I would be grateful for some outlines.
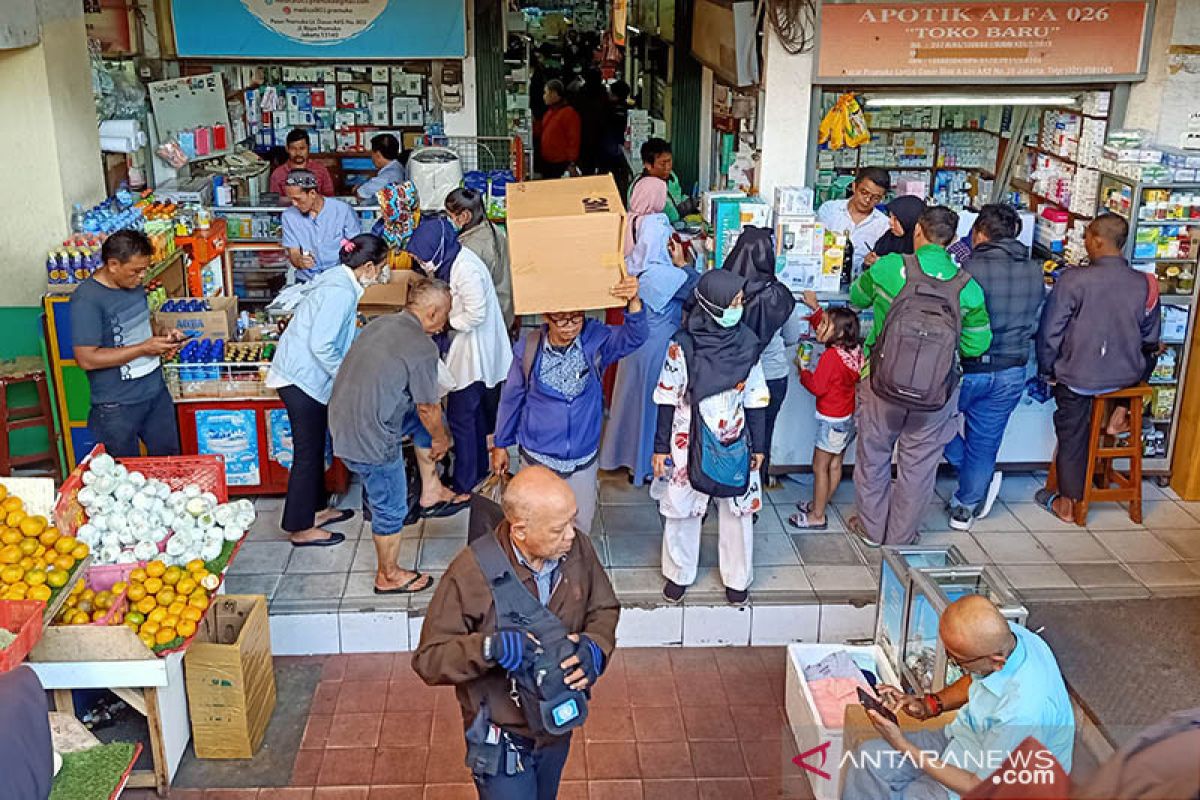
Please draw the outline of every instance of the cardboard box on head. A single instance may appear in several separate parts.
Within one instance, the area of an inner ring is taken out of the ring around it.
[[[511,184],[507,191],[507,223],[515,309],[517,314],[528,314],[618,307],[625,304],[609,292],[624,275],[623,240],[626,215],[623,201],[611,177],[606,175]]]

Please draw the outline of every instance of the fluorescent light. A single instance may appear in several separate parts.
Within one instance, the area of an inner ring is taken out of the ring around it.
[[[642,33],[641,29],[632,25],[626,25],[626,30],[630,32],[640,35]]]
[[[1072,95],[982,95],[975,96],[965,95],[925,95],[921,96],[884,95],[867,98],[866,107],[913,107],[936,106],[997,106],[1012,105],[1035,106],[1075,106],[1078,100]]]

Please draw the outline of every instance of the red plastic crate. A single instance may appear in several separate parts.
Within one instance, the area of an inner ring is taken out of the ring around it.
[[[142,457],[118,459],[129,471],[139,471],[148,479],[156,479],[164,482],[177,491],[189,484],[194,484],[216,496],[218,503],[228,503],[228,492],[225,475],[224,460],[218,455],[190,455],[186,456],[152,457]]]
[[[17,635],[10,647],[0,650],[0,672],[7,672],[21,664],[42,636],[42,619],[45,609],[45,602],[38,600],[0,600],[0,626]]]

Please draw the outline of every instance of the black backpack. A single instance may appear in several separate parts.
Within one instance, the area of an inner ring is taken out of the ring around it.
[[[951,280],[940,280],[925,273],[914,255],[904,255],[907,281],[894,300],[870,354],[870,374],[871,388],[877,396],[908,409],[927,412],[941,409],[948,403],[961,376],[959,354],[961,333],[960,292],[972,277],[961,268]]]

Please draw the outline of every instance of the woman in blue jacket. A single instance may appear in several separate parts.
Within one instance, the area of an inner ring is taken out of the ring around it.
[[[362,234],[342,243],[339,268],[329,269],[315,278],[281,337],[268,374],[267,385],[276,389],[286,408],[292,430],[293,458],[281,524],[294,546],[330,546],[345,540],[343,533],[327,531],[320,526],[347,521],[354,513],[326,507],[328,498],[324,488],[325,459],[327,436],[327,407],[337,372],[357,332],[357,305],[365,287],[376,281],[386,260],[387,248],[383,239],[372,234]]]
[[[625,324],[608,326],[577,311],[545,314],[546,323],[516,343],[514,358],[501,394],[491,458],[493,473],[504,474],[509,468],[508,446],[518,445],[523,465],[545,465],[569,483],[577,501],[576,528],[589,533],[596,506],[598,455],[603,417],[602,373],[606,367],[639,348],[647,340],[648,324],[638,292],[638,278],[626,275],[612,290],[612,295],[626,302]]]

